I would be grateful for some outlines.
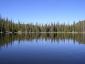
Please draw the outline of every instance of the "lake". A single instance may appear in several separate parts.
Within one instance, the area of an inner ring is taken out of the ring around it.
[[[85,34],[62,34],[52,33],[54,34],[50,33],[52,34],[48,33],[50,34],[42,33],[43,34],[39,33],[34,33],[30,34],[31,33],[27,34],[13,34],[15,35],[9,34],[0,34],[0,64],[85,64]]]

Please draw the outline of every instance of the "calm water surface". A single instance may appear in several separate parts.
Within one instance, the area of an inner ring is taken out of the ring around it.
[[[39,34],[35,35],[36,34],[29,34],[27,35],[1,35],[0,38],[0,64],[85,64],[85,43],[84,45],[85,41],[84,34],[79,34],[81,35],[77,34],[75,35],[69,34],[70,35],[63,34],[65,35],[57,34],[52,34],[50,35],[42,34],[43,35]]]

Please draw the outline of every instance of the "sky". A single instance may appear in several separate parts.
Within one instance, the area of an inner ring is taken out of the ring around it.
[[[80,20],[85,20],[85,0],[0,0],[0,14],[1,16],[6,18],[11,19],[16,23],[19,21],[22,23],[31,23],[36,24],[34,23],[42,24],[57,23],[65,23],[70,24],[74,22],[74,21],[77,22]]]

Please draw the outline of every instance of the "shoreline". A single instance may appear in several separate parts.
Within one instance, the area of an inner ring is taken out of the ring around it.
[[[77,33],[81,34],[85,34],[85,32],[7,32],[3,33],[5,32],[0,32],[0,34],[22,34],[35,33],[52,33],[63,34],[67,33],[68,34],[79,34]]]

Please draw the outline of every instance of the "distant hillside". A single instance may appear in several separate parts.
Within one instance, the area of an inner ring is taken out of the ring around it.
[[[85,20],[81,21],[79,21],[79,22],[73,25],[75,29],[75,31],[81,32],[85,32]]]

